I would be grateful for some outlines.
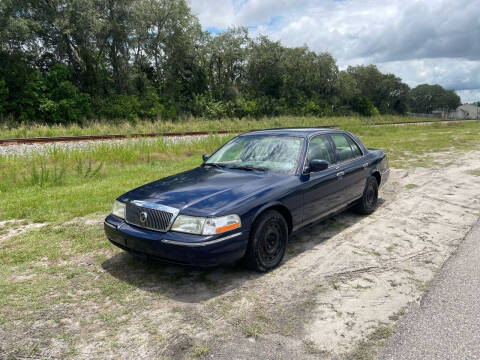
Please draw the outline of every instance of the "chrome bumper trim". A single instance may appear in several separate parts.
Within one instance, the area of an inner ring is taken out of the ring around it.
[[[111,224],[106,221],[104,221],[104,225],[106,225],[111,228],[113,229],[117,229],[117,227]]]
[[[181,246],[194,247],[201,247],[210,245],[225,241],[226,240],[234,238],[239,236],[243,234],[240,232],[234,234],[217,239],[209,241],[202,242],[196,243],[190,243],[178,241],[163,239],[162,238],[162,243]]]

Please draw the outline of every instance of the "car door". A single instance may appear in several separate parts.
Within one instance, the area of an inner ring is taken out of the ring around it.
[[[334,167],[335,157],[333,144],[327,135],[319,135],[310,139],[308,146],[305,164],[305,170],[307,170],[309,162],[314,159],[325,160],[331,165],[328,169],[321,171],[311,173],[307,171],[303,176],[304,181],[302,185],[303,195],[303,222],[306,223],[322,217],[333,211],[341,204],[342,198],[340,193],[341,187],[340,180],[337,176],[338,170]]]
[[[340,133],[330,134],[334,146],[335,154],[335,165],[338,171],[338,175],[341,180],[341,203],[345,205],[357,199],[362,196],[365,186],[367,173],[365,163],[362,151],[358,146],[348,135]]]

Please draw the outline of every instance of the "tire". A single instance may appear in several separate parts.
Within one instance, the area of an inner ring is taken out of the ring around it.
[[[359,201],[358,205],[356,207],[357,212],[368,215],[373,213],[376,209],[378,204],[378,183],[375,177],[371,176],[367,180],[367,181],[362,198]]]
[[[245,258],[246,265],[251,269],[261,272],[267,272],[278,266],[282,261],[284,257],[288,240],[288,227],[284,217],[278,212],[274,210],[268,210],[262,214],[255,222],[251,230],[250,240]]]

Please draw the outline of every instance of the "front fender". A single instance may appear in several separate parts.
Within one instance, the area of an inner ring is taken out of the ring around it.
[[[249,227],[251,228],[258,217],[265,211],[272,208],[278,209],[280,213],[284,216],[288,226],[290,233],[292,230],[292,213],[290,209],[283,203],[279,201],[271,201],[256,208],[251,211],[249,215]]]

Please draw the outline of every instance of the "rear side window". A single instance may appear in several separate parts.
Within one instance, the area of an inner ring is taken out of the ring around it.
[[[357,144],[349,137],[347,137],[347,139],[349,143],[351,148],[354,155],[354,157],[359,157],[363,155],[362,152]]]
[[[346,136],[342,134],[330,134],[331,137],[335,145],[336,149],[335,151],[336,155],[336,162],[339,163],[347,161],[358,157],[362,155],[361,151],[355,143],[350,139]]]
[[[307,156],[307,164],[309,164],[311,160],[316,159],[320,160],[324,160],[328,162],[328,164],[333,164],[335,159],[334,154],[333,148],[327,136],[316,136],[310,140]]]

